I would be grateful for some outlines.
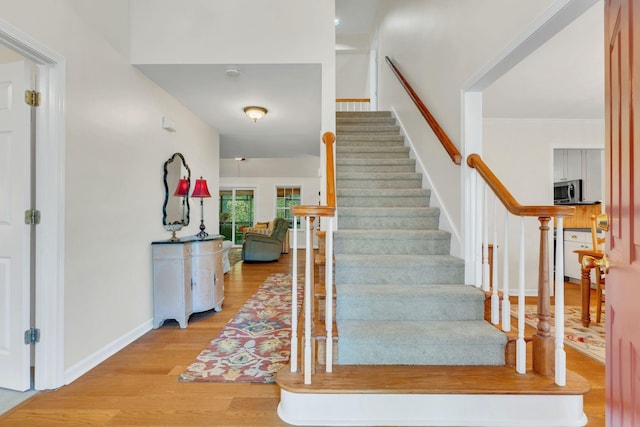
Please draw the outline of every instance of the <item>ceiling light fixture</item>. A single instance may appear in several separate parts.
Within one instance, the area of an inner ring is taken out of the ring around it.
[[[256,122],[267,114],[268,110],[266,108],[258,106],[248,106],[243,109],[243,111],[255,122]]]

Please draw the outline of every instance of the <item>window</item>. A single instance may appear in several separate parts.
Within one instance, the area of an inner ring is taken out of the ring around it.
[[[236,188],[232,189],[223,189],[219,190],[220,204],[220,234],[224,235],[226,240],[231,240],[236,245],[242,244],[243,238],[242,227],[252,227],[254,219],[254,189],[245,189]]]
[[[276,187],[277,194],[276,201],[276,217],[281,218],[286,218],[289,222],[289,228],[293,227],[292,217],[290,209],[291,206],[301,205],[301,188],[296,186],[297,187]],[[300,225],[300,218],[297,219],[297,224]]]

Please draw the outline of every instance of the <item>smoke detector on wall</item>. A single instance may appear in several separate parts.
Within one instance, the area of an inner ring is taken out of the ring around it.
[[[239,76],[240,72],[237,66],[228,66],[225,70],[226,74],[231,77],[235,77]]]

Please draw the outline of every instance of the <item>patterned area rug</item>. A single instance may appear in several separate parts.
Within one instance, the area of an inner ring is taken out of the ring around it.
[[[240,309],[215,339],[201,352],[193,363],[179,377],[179,381],[220,382],[255,382],[270,383],[275,381],[275,373],[288,363],[290,353],[291,331],[291,280],[289,274],[280,273],[270,275],[257,291]],[[298,312],[300,311],[303,287],[298,285]]]
[[[582,353],[604,364],[605,364],[605,328],[604,328],[606,316],[603,310],[601,323],[595,323],[595,308],[592,308],[590,315],[592,320],[589,327],[586,328],[582,326],[581,317],[581,307],[575,306],[565,306],[565,345],[569,346]],[[537,324],[536,311],[536,305],[525,305],[525,323],[535,328]],[[513,305],[511,311],[513,317],[517,317],[517,305]],[[552,334],[555,330],[554,325],[553,307],[552,310]]]
[[[241,261],[241,255],[242,249],[243,248],[240,247],[236,248],[231,248],[229,252],[229,258],[230,266],[232,266],[240,261]]]

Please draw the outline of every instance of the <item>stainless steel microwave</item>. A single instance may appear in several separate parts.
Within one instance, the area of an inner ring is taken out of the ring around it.
[[[572,204],[577,203],[582,201],[582,179],[577,179],[575,180],[571,180],[556,182],[554,184],[554,204]]]

